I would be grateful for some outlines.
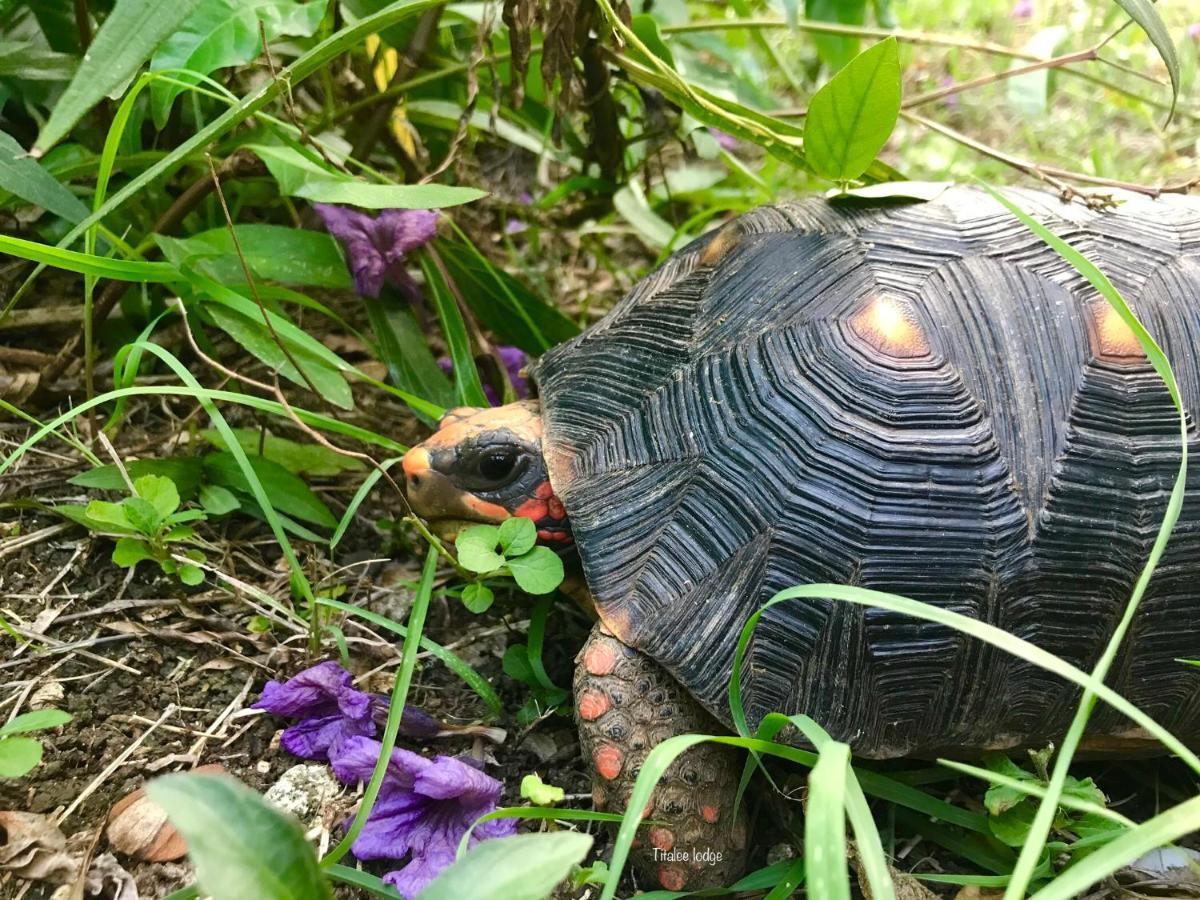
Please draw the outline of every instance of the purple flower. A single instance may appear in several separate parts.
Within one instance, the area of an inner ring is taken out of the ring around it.
[[[334,662],[327,661],[305,670],[284,683],[273,681],[266,683],[259,701],[253,706],[279,716],[301,719],[283,731],[280,745],[291,754],[306,759],[325,759],[340,742],[351,736],[373,736],[376,732],[375,711],[381,705],[386,716],[386,701],[354,688],[351,675]]]
[[[505,367],[509,379],[513,386],[516,396],[520,399],[528,398],[529,392],[528,380],[521,376],[521,371],[527,361],[526,353],[515,346],[499,345],[496,349]],[[483,384],[484,392],[490,403],[494,406],[500,405],[501,398],[491,384]],[[453,362],[447,357],[443,357],[438,360],[439,367],[448,375],[453,374]]]
[[[960,99],[957,93],[952,93],[947,95],[943,99],[943,103],[950,108],[958,108]],[[940,87],[943,89],[954,87],[957,83],[953,77],[947,74],[943,76],[940,82]]]
[[[412,299],[418,288],[403,266],[405,254],[429,242],[436,234],[437,210],[386,209],[373,218],[368,214],[349,208],[314,202],[313,208],[321,218],[326,229],[343,245],[358,293],[375,299],[389,280]]]
[[[1196,22],[1188,26],[1187,33],[1192,40],[1200,42],[1200,22]]]
[[[1017,0],[1011,11],[1011,17],[1015,19],[1029,19],[1033,17],[1035,12],[1034,0]]]
[[[431,761],[413,752],[394,748],[372,813],[352,847],[359,860],[401,859],[410,854],[408,864],[383,878],[410,900],[454,860],[459,841],[476,818],[494,810],[502,792],[502,783],[460,760],[440,755]],[[349,737],[340,744],[331,760],[336,776],[346,784],[369,781],[383,745],[366,737]],[[498,819],[482,824],[472,832],[471,845],[485,839],[512,835],[517,829],[513,819]]]
[[[505,233],[509,235],[517,234],[523,232],[529,228],[527,224],[519,219],[510,217],[507,221],[505,227]]]
[[[523,191],[518,198],[519,202],[528,206],[533,205],[534,199],[529,191]]]
[[[716,140],[719,146],[726,151],[733,151],[738,145],[737,139],[731,135],[715,127],[710,126],[706,129]]]

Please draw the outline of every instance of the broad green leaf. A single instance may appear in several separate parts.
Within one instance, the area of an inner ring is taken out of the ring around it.
[[[301,443],[277,436],[271,433],[249,428],[233,429],[238,443],[249,455],[260,455],[281,465],[293,474],[311,476],[334,476],[346,471],[362,471],[364,467],[362,462],[315,443]],[[201,432],[201,436],[219,449],[227,449],[224,439],[215,429],[207,429]]]
[[[200,6],[161,44],[151,60],[150,70],[184,69],[206,76],[221,69],[253,62],[263,50],[260,23],[268,41],[284,36],[308,37],[315,32],[325,11],[326,0],[312,0],[302,3],[291,0],[201,0]],[[165,125],[175,98],[185,89],[182,85],[156,80],[151,86],[151,108],[155,125],[161,130]],[[171,72],[172,80],[198,84],[201,79],[182,72]]]
[[[24,713],[15,717],[0,727],[0,737],[59,727],[70,722],[73,718],[71,714],[65,711],[56,709],[44,709]]]
[[[528,834],[482,841],[442,873],[418,895],[418,900],[505,900],[545,900],[558,884],[568,878],[573,867],[584,859],[592,844],[591,836],[577,832],[561,831],[538,834]]]
[[[163,521],[163,517],[153,503],[138,496],[124,498],[121,504],[127,519],[132,527],[140,533],[149,536],[154,536]]]
[[[517,557],[526,553],[533,548],[537,539],[537,528],[533,521],[522,516],[515,516],[502,522],[498,528],[497,539],[505,557]]]
[[[470,571],[481,573],[493,572],[505,564],[505,559],[496,550],[499,540],[497,527],[484,524],[467,526],[456,538],[456,547],[459,564]]]
[[[840,182],[856,179],[866,171],[891,134],[898,116],[901,98],[900,71],[896,39],[890,37],[865,50],[815,93],[810,103],[804,133],[806,158],[816,174]]]
[[[337,524],[336,520],[323,502],[302,480],[274,462],[259,456],[248,455],[248,460],[264,492],[276,509],[283,513],[324,528],[333,529]],[[204,459],[206,473],[214,483],[245,493],[252,493],[249,482],[232,454],[227,451],[219,451],[207,455]]]
[[[508,677],[525,684],[536,686],[538,682],[529,659],[528,648],[523,644],[513,644],[508,647],[502,657],[502,669]]]
[[[826,198],[835,203],[856,204],[878,204],[889,201],[900,202],[926,202],[934,200],[952,186],[952,182],[889,181],[876,184],[860,186],[843,190],[835,188],[826,193]]]
[[[1167,119],[1168,124],[1174,113],[1180,89],[1180,66],[1170,34],[1153,0],[1114,0],[1118,5],[1143,29],[1158,52],[1167,68],[1172,88],[1171,104]]]
[[[88,213],[87,206],[24,151],[18,142],[5,132],[0,131],[0,187],[27,202],[44,209],[73,223],[81,221]]]
[[[215,900],[241,900],[251,897],[275,900],[325,900],[331,896],[330,888],[298,822],[270,806],[262,797],[231,777],[211,775],[177,774],[151,780],[146,787],[147,794],[166,811],[169,819],[186,840],[189,857],[195,867],[198,886]]]
[[[129,530],[134,527],[127,516],[127,511],[123,503],[115,503],[107,501],[93,500],[86,506],[86,515],[92,520],[107,525],[114,526],[122,530]]]
[[[563,788],[545,783],[537,773],[531,773],[524,776],[520,788],[520,796],[538,806],[552,806],[562,801],[566,795]]]
[[[865,22],[866,0],[805,0],[805,18],[809,20],[847,25],[862,26]],[[822,61],[835,71],[840,70],[855,57],[859,49],[859,39],[855,37],[818,33],[809,35]]]
[[[478,583],[470,583],[463,588],[461,598],[464,605],[470,612],[477,614],[484,612],[492,606],[495,598],[492,590],[484,584]]]
[[[0,254],[6,254],[65,270],[96,277],[138,283],[169,283],[183,281],[180,273],[169,263],[113,259],[65,249],[19,238],[0,234]]]
[[[438,406],[450,407],[454,400],[454,391],[444,372],[439,367],[423,330],[407,301],[385,292],[378,298],[366,304],[368,317],[375,339],[379,358],[387,367],[391,383],[402,390]],[[413,408],[423,420],[432,419],[419,409]]]
[[[290,359],[259,316],[252,318],[218,303],[205,303],[204,308],[215,323],[246,350],[273,370],[299,386],[307,388],[310,381],[320,395],[334,405],[344,409],[353,409],[353,394],[343,375],[305,350],[293,345],[288,347],[292,358]],[[303,376],[293,364],[292,359],[304,369]]]
[[[0,738],[0,778],[17,778],[26,774],[41,762],[43,751],[42,745],[38,740],[23,736],[10,736]]]
[[[324,232],[265,224],[239,224],[233,229],[248,267],[257,279],[289,285],[318,287],[342,290],[351,288],[352,283],[335,240]],[[247,280],[229,228],[217,228],[182,239],[153,235],[167,260],[179,268],[187,267],[220,283],[230,285],[244,285]]]
[[[433,250],[421,253],[420,262],[425,281],[427,293],[431,295],[442,329],[453,373],[455,405],[463,406],[486,407],[490,404],[481,384],[471,342],[461,310],[443,271],[444,263],[439,266],[440,256]]]
[[[76,58],[70,55],[56,52],[26,41],[12,40],[0,41],[0,76],[34,82],[65,82],[70,80],[76,71]]]
[[[216,516],[224,515],[240,508],[240,502],[232,492],[221,486],[212,484],[201,487],[199,495],[199,502],[208,514]]]
[[[161,519],[165,519],[178,509],[180,502],[179,494],[175,485],[169,478],[160,475],[148,474],[134,480],[134,488],[138,495],[151,503]]]
[[[367,209],[440,209],[472,202],[488,195],[488,192],[476,188],[433,184],[375,184],[345,179],[321,179],[307,182],[296,191],[296,195],[314,202],[349,205]]]
[[[199,488],[203,466],[199,457],[173,457],[169,458],[135,460],[125,463],[126,472],[134,480],[146,475],[159,475],[170,479],[175,485],[181,500],[190,500]],[[105,490],[126,490],[126,485],[119,469],[114,465],[105,465],[84,472],[69,479],[68,484],[89,488]]]
[[[40,0],[28,4],[41,29],[42,33],[51,49],[64,54],[76,54],[81,52],[79,29],[74,13],[74,0]]]
[[[64,137],[86,112],[131,78],[165,38],[177,30],[199,5],[201,0],[118,0],[97,33],[68,87],[55,105],[37,140],[37,149],[44,152]]]
[[[651,14],[640,14],[632,17],[630,27],[643,43],[657,58],[671,67],[675,67],[676,63],[669,47],[662,38],[657,21]],[[650,63],[637,48],[631,48],[631,54],[644,63]]]
[[[114,564],[123,568],[130,568],[145,560],[149,560],[154,558],[146,542],[140,538],[122,537],[116,543],[111,558]]]
[[[613,206],[650,249],[659,250],[671,243],[675,238],[676,229],[669,223],[652,210],[638,180],[631,180],[628,184],[617,190],[613,197]]]
[[[560,585],[564,577],[564,568],[561,558],[549,547],[537,546],[523,556],[507,559],[505,564],[520,588],[530,594],[544,594],[552,592]]]
[[[178,572],[178,576],[181,582],[188,586],[196,586],[203,583],[205,576],[203,570],[194,565],[185,565],[180,566]]]

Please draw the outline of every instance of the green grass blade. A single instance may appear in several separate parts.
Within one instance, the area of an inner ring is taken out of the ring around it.
[[[805,839],[806,883],[813,896],[826,900],[851,900],[846,845],[844,800],[850,755],[849,745],[830,740],[824,742],[819,751],[819,757],[808,778],[808,798],[805,810]]]
[[[24,239],[0,235],[0,254],[6,254],[61,269],[99,278],[139,283],[171,283],[184,280],[176,269],[168,263],[117,260],[69,250]]]
[[[321,859],[321,867],[327,868],[335,864],[348,853],[365,825],[378,797],[398,734],[416,661],[417,652],[432,593],[433,579],[437,569],[438,553],[432,545],[428,550],[419,583],[409,615],[408,630],[404,642],[401,665],[393,688],[387,721],[382,738],[380,754],[358,810],[351,825],[340,842]]]

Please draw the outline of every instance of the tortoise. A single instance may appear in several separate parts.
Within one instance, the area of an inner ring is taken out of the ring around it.
[[[576,554],[599,620],[577,659],[576,716],[598,808],[622,810],[648,749],[672,734],[729,730],[728,690],[737,640],[748,617],[781,589],[804,583],[846,583],[902,594],[997,625],[1084,669],[1092,667],[1120,617],[1161,522],[1180,459],[1179,415],[1130,328],[1069,264],[982,189],[952,185],[929,203],[864,207],[814,200],[756,208],[671,255],[584,334],[546,353],[531,371],[540,398],[493,409],[455,409],[403,461],[411,505],[447,534],[466,523],[530,517],[542,542]],[[863,757],[931,756],[1045,744],[1066,730],[1079,690],[1042,670],[946,627],[884,610],[808,599],[772,606],[756,627],[742,672],[744,705],[751,728],[768,712],[806,713]],[[1125,198],[1113,209],[1094,212],[1035,191],[1012,191],[1013,200],[1101,266],[1172,359],[1187,410],[1191,452],[1199,450],[1193,418],[1200,409],[1200,204],[1182,197]],[[1200,477],[1192,474],[1181,517],[1109,678],[1111,685],[1190,744],[1200,740],[1200,670],[1176,662],[1200,650]],[[697,888],[731,879],[743,861],[747,824],[733,812],[739,761],[729,748],[705,743],[681,756],[657,787],[649,809],[656,822],[633,862],[667,889]],[[1092,718],[1089,745],[1106,753],[1142,750],[1148,736],[1103,707]]]

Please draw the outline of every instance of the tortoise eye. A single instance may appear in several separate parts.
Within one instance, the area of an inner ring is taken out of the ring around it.
[[[492,482],[499,482],[511,475],[517,463],[518,454],[515,448],[509,447],[499,447],[487,451],[480,458],[478,464],[478,472],[485,480]]]

